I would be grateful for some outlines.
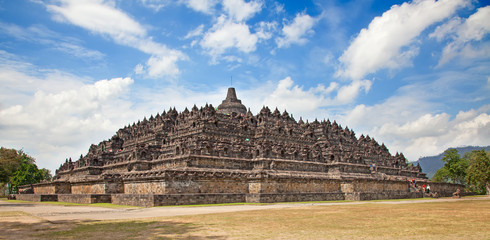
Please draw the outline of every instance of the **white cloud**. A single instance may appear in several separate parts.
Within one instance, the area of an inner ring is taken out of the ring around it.
[[[294,85],[293,81],[289,76],[286,79],[280,80],[275,90],[264,100],[264,104],[273,107],[278,107],[282,109],[286,109],[291,112],[298,113],[311,112],[315,110],[321,105],[324,100],[320,95],[320,97],[316,95],[314,89],[310,89],[306,91],[301,87]]]
[[[184,38],[185,39],[187,39],[202,35],[203,33],[204,25],[202,24],[200,25],[196,28],[189,32]]]
[[[145,53],[152,55],[148,61],[145,69],[148,77],[153,78],[166,77],[174,77],[181,72],[176,65],[178,61],[187,59],[186,55],[178,50],[169,49],[166,45],[154,42],[151,37],[147,36],[147,30],[140,24],[125,13],[115,7],[113,2],[106,2],[99,0],[75,1],[77,0],[65,0],[59,5],[46,5],[47,9],[54,14],[55,20],[62,22],[67,22],[81,27],[91,31],[111,38],[117,43],[135,48]]]
[[[481,39],[490,33],[490,25],[488,24],[490,21],[490,6],[485,6],[487,7],[479,8],[476,12],[464,20],[458,17],[453,19],[447,23],[437,27],[435,31],[428,36],[435,38],[439,41],[446,37],[448,37],[452,39],[444,49],[440,60],[438,66],[441,66],[457,56],[461,56],[467,58],[484,57],[488,57],[490,53],[490,47],[487,43],[477,44]]]
[[[447,22],[439,26],[437,26],[433,33],[429,34],[430,39],[431,38],[436,38],[438,42],[439,41],[440,41],[447,37],[448,35],[453,34],[456,28],[460,27],[462,20],[460,17],[456,16]]]
[[[168,75],[174,76],[180,73],[180,72],[176,64],[176,63],[179,59],[180,55],[178,54],[169,54],[167,55],[157,55],[153,56],[148,59],[147,64],[148,67],[146,69],[149,76],[153,76],[156,77],[161,76],[163,72],[164,73]]]
[[[0,32],[7,35],[11,36],[19,40],[37,44],[41,44],[50,46],[51,48],[75,57],[93,59],[97,60],[102,59],[105,55],[98,51],[90,49],[83,47],[81,41],[77,39],[68,37],[64,37],[57,33],[52,31],[44,26],[40,25],[35,25],[25,28],[12,24],[8,24],[0,22]]]
[[[239,22],[247,20],[252,17],[257,13],[261,11],[262,7],[262,2],[258,1],[253,1],[246,2],[242,0],[223,0],[223,7],[224,9],[227,13],[230,18],[234,20]]]
[[[372,82],[368,80],[358,80],[351,82],[349,85],[343,86],[338,90],[338,93],[336,97],[336,102],[339,104],[347,104],[353,102],[357,97],[362,89],[364,89],[365,93],[369,92]]]
[[[126,123],[120,121],[129,117],[122,114],[127,111],[130,104],[126,101],[120,98],[134,81],[129,78],[116,78],[108,80],[103,80],[90,84],[84,84],[79,88],[51,93],[47,93],[43,91],[37,91],[33,97],[28,97],[28,101],[23,104],[8,106],[0,112],[0,127],[4,136],[0,141],[2,146],[7,146],[15,148],[23,148],[36,156],[38,165],[52,169],[56,168],[68,154],[80,154],[86,152],[91,139],[102,139],[111,136],[117,128]]]
[[[68,0],[64,0],[60,6],[56,5],[47,5],[48,10],[54,13],[54,16],[57,21],[71,23],[100,34],[107,34],[116,40],[123,41],[133,37],[146,37],[146,29],[126,14],[118,9],[115,8],[114,3],[106,2],[99,0],[76,1]]]
[[[7,106],[25,103],[29,96],[33,95],[38,89],[48,93],[74,88],[79,88],[82,82],[87,82],[88,79],[77,77],[70,74],[54,70],[45,69],[41,71],[36,71],[32,65],[7,52],[0,50],[0,85],[2,86],[0,89],[0,109],[2,109],[2,105]],[[42,81],[38,80],[42,77]]]
[[[283,25],[282,32],[283,37],[276,39],[276,42],[279,48],[283,47],[287,47],[293,44],[302,44],[306,43],[307,39],[306,40],[305,35],[309,35],[315,33],[312,29],[317,20],[313,18],[307,14],[303,13],[298,13],[291,24],[287,25]]]
[[[358,35],[352,42],[339,59],[344,68],[337,72],[337,75],[357,80],[362,78],[366,75],[385,68],[390,69],[397,69],[411,64],[411,59],[418,54],[418,49],[413,40],[418,36],[428,27],[451,16],[460,8],[468,5],[470,1],[464,0],[415,0],[415,1],[392,6],[390,10],[384,12],[382,16],[374,18],[367,29],[362,29]]]
[[[259,38],[256,34],[251,33],[248,26],[244,23],[239,23],[231,21],[223,15],[218,18],[217,23],[206,33],[200,43],[201,46],[209,51],[209,54],[215,58],[220,55],[224,53],[228,49],[235,48],[242,52],[249,53],[256,50],[256,44]]]
[[[219,2],[216,0],[182,0],[183,3],[188,7],[194,10],[194,11],[201,12],[206,14],[210,14],[213,12],[215,5]]]
[[[169,0],[140,0],[143,6],[153,9],[154,11],[158,11],[169,4]]]
[[[399,98],[393,97],[382,103],[372,106],[358,105],[352,110],[346,111],[346,115],[338,116],[338,120],[359,132],[374,137],[379,141],[384,142],[392,152],[403,152],[406,157],[411,161],[416,161],[419,157],[439,154],[449,147],[454,147],[470,145],[482,146],[490,144],[490,115],[484,111],[490,106],[485,106],[478,110],[460,111],[454,119],[447,113],[432,114],[427,112],[433,111],[429,103],[424,100],[413,100],[406,96]],[[409,99],[409,103],[404,101]]]
[[[272,107],[278,107],[282,109],[286,109],[292,113],[298,114],[304,117],[322,117],[318,112],[325,111],[320,108],[332,106],[338,107],[347,104],[352,103],[358,95],[360,89],[368,90],[371,84],[371,82],[367,80],[354,82],[349,85],[342,86],[336,82],[330,82],[327,88],[322,83],[308,89],[305,89],[301,86],[296,85],[294,81],[289,77],[286,78],[279,81],[277,85],[268,85],[268,89],[273,88],[274,91],[265,95],[263,104]]]
[[[480,40],[490,32],[490,24],[489,26],[490,18],[490,6],[486,6],[477,10],[477,12],[472,15],[465,21],[465,25],[460,29],[458,31],[458,37],[463,41]]]
[[[396,148],[402,149],[410,160],[415,160],[420,157],[439,153],[450,147],[465,146],[469,145],[480,146],[488,145],[490,141],[490,116],[486,113],[476,111],[473,109],[467,112],[460,111],[455,119],[451,120],[449,115],[445,113],[432,115],[433,114],[426,114],[412,122],[407,122],[401,125],[386,123],[374,133],[385,138],[394,139],[393,144]]]
[[[384,101],[372,105],[360,104],[351,109],[345,109],[336,116],[338,121],[347,125],[359,133],[368,134],[386,145],[392,153],[397,152],[403,152],[410,161],[416,161],[420,156],[437,155],[449,147],[454,147],[466,145],[488,145],[490,141],[490,118],[489,114],[490,105],[484,105],[477,109],[471,109],[466,111],[454,112],[454,106],[479,96],[485,95],[485,89],[481,89],[482,83],[488,82],[487,78],[474,77],[470,71],[463,74],[449,72],[437,74],[432,74],[425,76],[414,76],[404,80],[411,83],[400,88]],[[485,103],[485,97],[478,102]],[[472,79],[464,82],[460,79]]]
[[[257,35],[259,39],[263,39],[266,40],[272,38],[273,34],[274,31],[275,33],[277,26],[277,22],[273,21],[274,22],[265,22],[261,21],[263,22],[259,22],[258,26],[255,28],[256,34]]]
[[[77,57],[81,58],[100,59],[104,57],[104,56],[105,55],[98,51],[94,50],[87,49],[79,45],[74,44],[65,42],[58,42],[55,48],[58,50]]]

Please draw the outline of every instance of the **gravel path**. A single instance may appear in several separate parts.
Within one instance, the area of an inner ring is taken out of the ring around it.
[[[477,200],[490,199],[490,195],[483,197],[467,197],[460,199],[450,198],[392,201],[365,201],[343,202],[319,203],[284,203],[260,205],[237,205],[221,206],[177,207],[173,206],[167,207],[139,208],[110,208],[86,205],[76,206],[66,206],[54,204],[36,203],[27,203],[11,202],[0,200],[0,217],[3,212],[24,212],[37,218],[49,221],[76,221],[99,220],[119,220],[144,218],[165,217],[204,214],[246,211],[272,209],[297,208],[315,206],[344,205],[369,204],[397,204],[414,203],[437,202],[443,201],[445,202],[467,200]]]

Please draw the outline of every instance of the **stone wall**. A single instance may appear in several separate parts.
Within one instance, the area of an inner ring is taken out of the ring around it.
[[[409,182],[405,181],[373,180],[355,180],[344,184],[352,184],[353,186],[353,192],[383,192],[400,191],[409,192]]]
[[[245,193],[248,191],[248,187],[246,179],[218,178],[214,179],[204,178],[193,179],[176,179],[167,182],[166,189],[167,194],[197,193],[209,193],[211,194],[224,193],[228,194]]]
[[[324,201],[345,200],[345,195],[341,192],[333,192],[327,193],[329,192],[311,193],[283,193],[279,194],[269,193],[261,193],[247,194],[246,199],[247,202],[256,203],[264,203],[285,202],[293,202],[316,201]]]
[[[358,192],[346,193],[345,196],[345,200],[359,201],[370,200],[394,199],[396,199],[422,198],[424,193],[418,192],[396,191],[387,191],[385,192]]]
[[[105,193],[109,194],[116,193],[123,193],[124,191],[124,184],[122,180],[118,180],[114,181],[114,180],[112,181],[106,181],[104,182],[105,186]]]
[[[291,179],[269,179],[264,181],[256,182],[249,183],[249,193],[266,193],[270,194],[283,193],[321,193],[340,192],[340,182],[336,180],[317,179],[297,178],[293,178]]]
[[[113,194],[112,197],[112,204],[123,205],[135,206],[146,207],[152,207],[156,206],[154,202],[154,194]]]
[[[71,187],[70,183],[66,182],[45,182],[41,183],[35,184],[33,186],[34,193],[39,194],[66,194],[71,193]]]
[[[102,203],[111,203],[111,195],[109,194],[59,194],[58,197],[58,201],[61,202],[66,202],[83,204]]]
[[[345,199],[358,201],[363,200],[371,200],[390,199],[413,198],[418,198],[423,197],[423,193],[419,192],[411,192],[410,189],[409,182],[405,181],[375,180],[369,180],[366,179],[362,180],[355,180],[343,182],[341,185],[342,190],[345,194]]]
[[[105,194],[106,192],[106,187],[105,183],[101,182],[81,182],[77,183],[72,183],[71,189],[71,193],[74,194]]]
[[[262,202],[267,203],[280,202],[324,201],[341,200],[366,200],[412,198],[422,198],[424,194],[415,190],[406,179],[390,180],[382,178],[380,174],[348,175],[342,175],[319,174],[314,172],[278,171],[272,169],[259,169],[246,172],[238,170],[224,169],[214,170],[191,168],[184,169],[157,170],[110,176],[105,175],[97,180],[70,183],[66,182],[44,183],[34,185],[35,194],[21,194],[18,199],[32,201],[58,201],[80,203],[112,202],[114,204],[149,207],[164,205],[203,204],[241,202]],[[438,192],[440,196],[451,196],[458,188],[464,189],[462,185],[458,185],[447,183],[434,183],[427,181],[417,181],[418,187],[423,184],[431,186],[431,192]],[[364,168],[356,164],[336,164],[335,168]],[[267,168],[273,161],[259,160]],[[321,163],[312,163],[312,166],[321,166]],[[51,194],[58,193],[73,193],[71,194]]]
[[[58,201],[58,195],[56,194],[16,194],[16,200],[27,201],[39,202],[52,201]]]
[[[166,181],[162,179],[161,180],[157,180],[137,181],[129,181],[124,183],[124,193],[127,194],[165,194],[166,192]]]
[[[204,204],[229,203],[244,202],[246,201],[245,194],[167,194],[163,195],[157,194],[112,194],[112,204],[125,205],[148,207],[170,205],[181,205]]]
[[[33,186],[34,193],[39,194],[55,194],[56,192],[56,186],[54,185],[35,185],[37,186]]]
[[[430,185],[430,192],[437,192],[440,198],[441,197],[451,197],[453,193],[457,191],[458,187],[460,189],[463,194],[465,188],[464,185],[458,184],[447,183],[437,182],[424,182],[422,183],[417,183],[417,186],[422,186],[422,184],[425,184],[426,186]]]

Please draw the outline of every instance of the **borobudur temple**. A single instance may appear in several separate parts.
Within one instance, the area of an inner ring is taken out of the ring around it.
[[[210,104],[200,108],[195,106],[179,113],[174,108],[120,129],[111,139],[90,146],[88,153],[76,160],[68,159],[56,170],[55,180],[22,187],[20,191],[32,193],[17,195],[17,199],[36,201],[57,201],[83,203],[107,202],[116,204],[146,206],[246,202],[259,203],[309,201],[388,199],[398,198],[420,198],[424,195],[409,182],[430,184],[420,167],[408,165],[402,153],[392,155],[384,144],[380,144],[371,137],[362,135],[357,139],[354,131],[331,120],[306,122],[300,118],[298,122],[287,112],[280,113],[277,108],[273,111],[264,106],[258,114],[254,115],[238,99],[234,88],[229,88],[225,99],[216,109]],[[430,183],[432,192],[438,192],[440,196],[448,196],[457,189],[457,185],[442,183]]]

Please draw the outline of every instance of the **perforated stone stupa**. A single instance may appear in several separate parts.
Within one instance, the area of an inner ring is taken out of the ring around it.
[[[277,108],[272,112],[267,106],[254,116],[238,99],[234,88],[229,88],[226,99],[215,109],[211,104],[200,108],[195,106],[190,110],[186,109],[179,113],[174,108],[120,129],[111,139],[90,146],[88,153],[76,160],[68,159],[58,168],[54,182],[33,185],[34,195],[20,194],[20,198],[41,201],[45,200],[86,203],[101,202],[111,202],[117,204],[145,206],[212,203],[245,202],[273,202],[296,201],[354,200],[422,197],[422,193],[415,191],[408,182],[413,179],[419,182],[428,182],[420,166],[408,166],[402,153],[391,155],[386,146],[377,142],[371,137],[362,135],[357,139],[354,131],[329,120],[308,122],[297,121],[286,111],[280,113]],[[456,191],[451,184],[432,184],[431,189],[446,195]]]

